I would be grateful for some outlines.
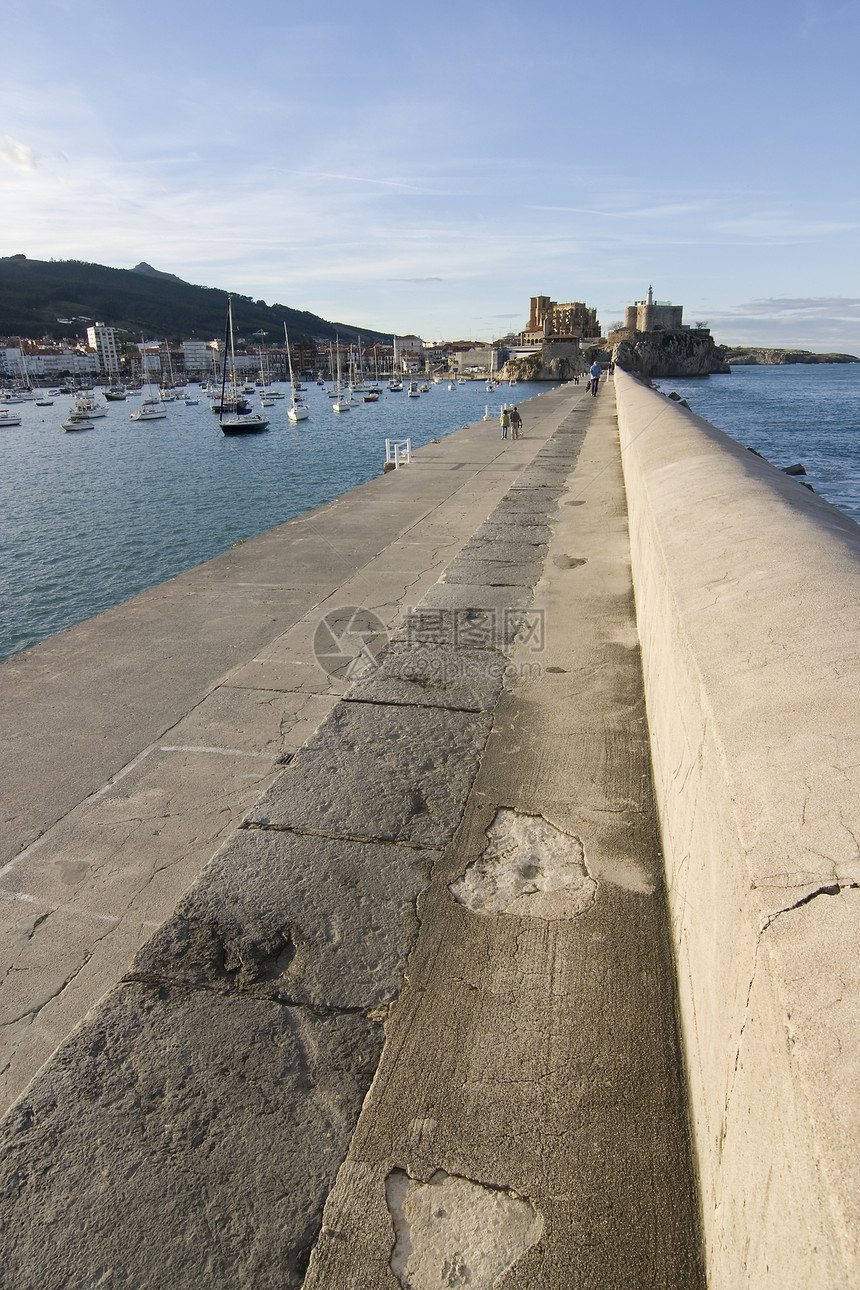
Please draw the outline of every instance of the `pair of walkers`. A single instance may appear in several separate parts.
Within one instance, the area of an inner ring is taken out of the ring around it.
[[[522,425],[522,419],[515,404],[511,409],[503,407],[500,414],[501,432],[501,437],[503,440],[508,438],[508,430],[510,429],[512,439],[517,439]]]

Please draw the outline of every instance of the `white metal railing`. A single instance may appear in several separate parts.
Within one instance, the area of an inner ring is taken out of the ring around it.
[[[508,403],[504,403],[499,405],[485,405],[485,413],[483,419],[485,421],[499,419],[503,410],[512,406]]]
[[[411,463],[411,439],[407,439],[402,441],[396,441],[389,439],[385,439],[386,451],[386,464],[393,463],[396,468],[400,468],[400,466]]]

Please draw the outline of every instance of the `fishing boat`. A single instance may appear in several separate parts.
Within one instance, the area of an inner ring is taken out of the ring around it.
[[[295,423],[308,418],[310,412],[301,399],[300,389],[294,378],[290,347],[286,322],[284,323],[285,346],[289,373],[291,394],[288,415],[289,420]]]
[[[71,419],[90,420],[106,416],[107,408],[94,399],[91,392],[82,391],[74,395],[73,408],[70,414]]]
[[[409,382],[407,393],[408,397],[420,397],[420,394],[417,381],[414,380]]]
[[[5,409],[0,409],[0,426],[15,426],[21,424],[21,414]]]
[[[107,401],[124,401],[128,395],[125,387],[120,385],[109,385],[104,392],[104,396]]]
[[[225,348],[222,372],[219,424],[223,435],[240,435],[258,433],[266,430],[269,425],[269,420],[258,414],[226,410],[230,400],[235,405],[236,399],[235,382],[235,356],[232,313],[232,296],[228,295],[228,301],[225,340]],[[228,392],[228,365],[230,387]]]
[[[67,432],[89,430],[93,430],[95,427],[92,421],[81,418],[76,418],[70,417],[62,423],[63,430]]]
[[[363,394],[362,399],[364,403],[375,402],[379,400],[379,392],[375,390],[369,390]]]

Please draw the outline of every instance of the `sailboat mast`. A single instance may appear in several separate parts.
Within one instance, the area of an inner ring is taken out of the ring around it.
[[[224,404],[226,388],[228,353],[232,353],[232,297],[228,295],[227,319],[225,328],[224,357],[222,372],[221,393],[219,415],[219,419],[222,419],[224,414]]]
[[[284,322],[285,344],[291,388],[293,387],[294,380],[290,346],[289,342],[286,322]]]

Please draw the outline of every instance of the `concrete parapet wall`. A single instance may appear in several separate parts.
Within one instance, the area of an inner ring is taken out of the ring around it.
[[[701,1190],[709,1281],[714,1290],[856,1286],[860,1281],[860,1158],[857,1153],[860,1038],[856,1021],[860,996],[860,856],[858,852],[858,748],[860,744],[860,528],[824,501],[696,416],[617,370],[618,411],[630,516],[633,569],[654,769],[679,980],[679,996]]]

